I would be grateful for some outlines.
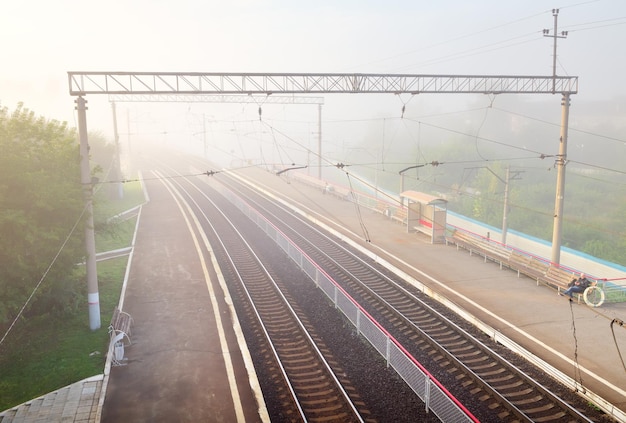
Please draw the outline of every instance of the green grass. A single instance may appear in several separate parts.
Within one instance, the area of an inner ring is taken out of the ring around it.
[[[619,302],[626,302],[626,288],[620,287],[608,287],[605,291],[605,302],[609,303],[612,302],[616,303]]]
[[[101,328],[92,332],[89,327],[89,318],[86,300],[77,313],[67,316],[49,316],[20,320],[5,341],[0,350],[0,410],[4,410],[77,381],[103,372],[106,351],[108,346],[108,326],[113,310],[119,299],[128,257],[124,257],[98,263],[101,316]]]
[[[83,379],[103,372],[109,338],[108,327],[114,307],[118,304],[127,263],[128,257],[122,257],[97,263],[101,319],[101,328],[95,331],[90,331],[88,308],[85,300],[76,313],[63,316],[45,316],[19,320],[0,347],[0,410],[4,410]],[[133,218],[116,226],[114,231],[95,235],[98,252],[130,246],[136,220]],[[125,199],[106,203],[106,214],[114,215],[143,203],[143,194],[137,182],[125,187]]]
[[[144,202],[144,196],[141,184],[140,182],[128,182],[123,185],[124,191],[124,195],[122,199],[111,199],[110,196],[111,193],[110,186],[105,186],[105,188],[98,191],[95,198],[96,212],[100,215],[108,217],[114,216],[128,210],[141,204]]]
[[[97,252],[104,252],[126,247],[130,246],[131,244],[136,222],[136,218],[131,219],[115,223],[108,231],[96,234],[96,248]]]
[[[107,226],[106,231],[100,231],[96,233],[96,246],[97,252],[103,252],[113,250],[130,246],[135,226],[136,218],[116,221]],[[129,182],[124,185],[124,198],[120,200],[109,201],[101,200],[96,202],[98,206],[97,215],[102,216],[111,217],[133,208],[143,203],[144,199],[140,182]],[[103,197],[105,193],[100,192],[98,195]]]

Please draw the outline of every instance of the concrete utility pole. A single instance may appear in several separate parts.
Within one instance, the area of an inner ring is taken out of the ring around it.
[[[560,261],[561,239],[562,235],[561,231],[564,208],[565,182],[565,166],[567,162],[567,148],[568,126],[570,99],[570,93],[563,92],[563,96],[561,104],[562,110],[559,151],[555,165],[557,168],[557,182],[554,215],[551,262],[558,265]],[[556,84],[557,76],[556,72],[557,50],[557,38],[567,38],[568,32],[563,30],[558,36],[558,17],[559,9],[553,9],[554,23],[554,28],[551,36],[549,29],[543,29],[544,36],[553,38],[553,94],[556,94]]]
[[[558,17],[559,9],[552,9],[553,14],[554,18],[554,26],[553,33],[554,34],[550,35],[550,29],[544,29],[543,32],[544,37],[549,37],[553,38],[553,93],[556,93],[556,72],[557,50],[557,38],[566,38],[568,33],[567,31],[562,31],[560,36],[557,33],[558,21]]]
[[[506,239],[508,228],[508,211],[509,191],[510,171],[510,167],[507,165],[505,179],[504,203],[503,213],[502,230],[501,243],[506,246]]]
[[[321,102],[318,106],[318,148],[317,152],[318,158],[318,179],[322,180],[322,106]]]
[[[562,219],[564,212],[565,180],[567,157],[568,123],[569,115],[570,98],[569,94],[564,93],[561,104],[562,110],[559,151],[555,165],[557,168],[557,182],[554,215],[552,247],[551,262],[555,264],[560,264],[561,236]]]
[[[519,175],[523,171],[514,171],[512,178],[511,175],[510,166],[507,166],[504,180],[502,177],[501,177],[488,167],[480,167],[486,169],[505,185],[504,194],[504,204],[502,224],[501,241],[502,244],[506,245],[506,241],[508,229],[508,220],[509,198],[509,190],[510,180],[517,180]]]
[[[118,199],[123,199],[124,194],[123,185],[121,181],[122,177],[121,166],[120,152],[119,141],[119,137],[117,124],[116,109],[116,103],[112,102],[113,125],[114,133],[115,154],[114,161],[115,159],[114,168],[115,175],[114,177]]]
[[[506,169],[505,181],[504,204],[503,216],[502,231],[501,243],[506,245],[506,241],[508,229],[508,220],[509,198],[509,186],[511,180],[519,180],[519,175],[524,171],[514,171],[512,177],[511,174],[510,168],[508,165]]]
[[[86,214],[85,233],[87,286],[88,290],[88,306],[90,329],[95,331],[101,327],[101,323],[96,258],[95,237],[93,215],[93,190],[89,160],[89,150],[86,120],[86,101],[81,95],[75,100],[77,113],[80,143],[81,169],[81,181],[83,188]]]

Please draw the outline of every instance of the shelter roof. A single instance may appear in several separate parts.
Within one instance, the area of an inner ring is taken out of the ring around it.
[[[401,198],[406,198],[414,202],[417,202],[422,204],[433,205],[443,205],[447,204],[447,200],[439,197],[424,193],[416,191],[408,190],[410,191],[405,191],[400,194]]]

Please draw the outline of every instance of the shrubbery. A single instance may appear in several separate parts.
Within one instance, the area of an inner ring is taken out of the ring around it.
[[[84,260],[83,235],[83,196],[80,179],[80,157],[76,133],[64,123],[39,117],[20,104],[11,114],[6,108],[0,109],[0,212],[0,327],[6,328],[7,324],[14,318],[33,291],[37,289],[26,310],[25,315],[40,315],[48,313],[63,313],[74,308],[79,298],[84,296],[76,271],[77,265]]]

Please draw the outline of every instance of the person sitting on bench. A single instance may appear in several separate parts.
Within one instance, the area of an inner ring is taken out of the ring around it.
[[[579,278],[572,280],[568,285],[568,289],[563,292],[563,295],[567,295],[573,297],[573,293],[583,293],[587,287],[591,286],[591,282],[587,279],[585,274],[581,273]]]

